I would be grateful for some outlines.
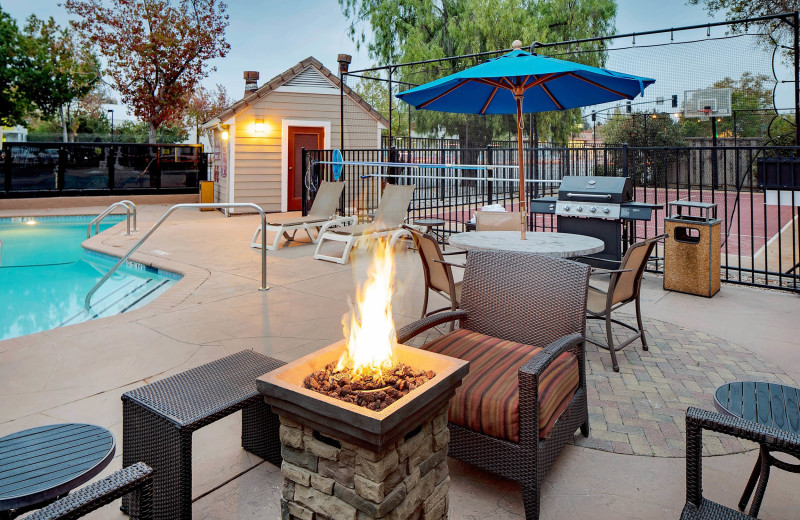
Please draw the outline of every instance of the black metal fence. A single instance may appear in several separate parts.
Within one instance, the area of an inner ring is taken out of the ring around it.
[[[559,180],[567,175],[630,176],[635,186],[635,200],[663,205],[650,221],[627,222],[624,232],[630,241],[662,234],[668,202],[681,199],[716,203],[722,229],[722,278],[728,282],[771,287],[800,292],[800,240],[796,205],[800,205],[800,195],[795,199],[792,191],[786,188],[774,195],[783,198],[783,204],[775,205],[758,184],[764,162],[774,158],[793,160],[800,155],[800,148],[759,146],[697,146],[673,148],[634,148],[624,145],[609,147],[557,147],[525,149],[526,199],[557,195]],[[346,183],[340,210],[345,214],[366,214],[376,209],[383,183],[414,184],[416,189],[409,213],[409,221],[421,218],[440,218],[448,222],[440,230],[445,235],[462,231],[478,209],[488,204],[501,204],[509,211],[518,210],[517,149],[491,147],[479,149],[442,148],[436,149],[342,150],[343,159],[345,163],[338,178]],[[307,172],[315,184],[320,180],[335,180],[332,150],[316,150],[305,153]],[[551,215],[530,215],[529,230],[557,231],[556,219]],[[663,271],[663,263],[657,262],[652,268],[656,271]],[[383,166],[387,162],[404,165]]]
[[[83,195],[169,193],[194,193],[198,190],[199,180],[207,179],[207,158],[200,145],[100,143],[5,143],[0,151],[0,198]]]

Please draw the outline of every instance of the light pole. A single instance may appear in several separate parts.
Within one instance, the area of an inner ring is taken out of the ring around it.
[[[113,144],[114,140],[114,110],[112,109],[108,109],[107,112],[110,112],[111,116],[111,141]]]

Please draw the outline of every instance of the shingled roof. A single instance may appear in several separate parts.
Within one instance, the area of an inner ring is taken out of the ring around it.
[[[203,128],[209,128],[236,115],[240,111],[254,104],[259,100],[273,92],[279,87],[284,85],[309,67],[313,67],[329,80],[336,88],[340,88],[341,80],[314,57],[308,57],[291,68],[276,76],[256,90],[235,103],[230,107],[204,124]],[[344,93],[373,118],[387,128],[391,123],[384,117],[359,95],[346,85],[344,85]]]

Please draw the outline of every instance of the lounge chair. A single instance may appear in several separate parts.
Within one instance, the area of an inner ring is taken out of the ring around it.
[[[640,307],[640,289],[643,275],[647,262],[656,243],[667,236],[660,235],[637,243],[630,246],[621,260],[619,268],[614,270],[597,269],[591,275],[611,275],[608,288],[605,289],[590,285],[588,294],[587,319],[601,319],[606,321],[606,329],[607,343],[600,343],[587,337],[587,341],[599,347],[610,351],[613,370],[619,372],[616,352],[622,349],[637,339],[641,339],[642,349],[647,352],[648,346],[642,323]],[[624,322],[612,318],[612,313],[621,307],[634,301],[638,328]],[[614,346],[611,324],[615,323],[631,330],[635,333],[620,344]]]
[[[335,215],[344,186],[344,182],[329,182],[323,181],[319,189],[307,216],[295,216],[276,218],[267,221],[267,231],[276,233],[273,243],[267,243],[267,250],[275,250],[279,248],[279,243],[282,237],[286,238],[287,242],[293,241],[297,232],[301,230],[305,231],[313,243],[317,243],[321,229],[325,224],[334,223],[338,225],[346,225],[355,223],[355,217],[339,217]],[[263,231],[260,224],[255,232],[251,241],[251,247],[260,249],[262,245],[258,235]]]
[[[550,466],[578,428],[587,437],[589,432],[584,343],[586,296],[590,268],[586,265],[561,259],[516,252],[474,250],[468,254],[459,310],[438,313],[397,330],[398,341],[404,343],[432,327],[460,319],[460,328],[424,345],[422,349],[470,361],[470,371],[449,403],[449,455],[521,484],[526,519],[538,519],[541,487]]]
[[[320,230],[314,258],[344,264],[348,261],[350,252],[356,241],[363,237],[375,238],[391,236],[394,241],[400,236],[409,234],[409,232],[401,227],[404,221],[415,188],[413,184],[406,186],[389,184],[385,188],[374,217],[371,223],[357,224],[338,227],[339,223],[333,222],[325,224]],[[330,242],[339,242],[345,244],[341,256],[336,256],[324,253],[324,246],[332,247]]]

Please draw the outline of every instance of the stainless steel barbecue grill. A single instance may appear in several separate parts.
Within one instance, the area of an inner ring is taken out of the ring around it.
[[[559,232],[570,233],[592,236],[603,240],[606,246],[603,252],[593,256],[594,260],[589,260],[594,266],[609,267],[615,265],[612,261],[619,262],[633,232],[628,223],[639,220],[650,221],[653,210],[664,208],[660,205],[643,203],[633,201],[634,193],[630,177],[623,177],[564,176],[561,182],[557,197],[543,197],[535,199],[531,202],[531,212],[541,214],[555,214],[557,218],[557,228]]]

